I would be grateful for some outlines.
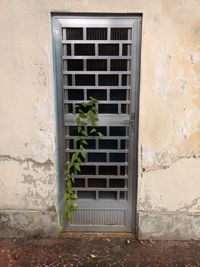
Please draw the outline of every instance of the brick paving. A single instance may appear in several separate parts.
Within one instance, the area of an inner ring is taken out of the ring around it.
[[[0,241],[0,267],[77,267],[81,266],[86,267],[108,267],[113,266],[118,267],[146,267],[151,266],[155,267],[160,266],[167,266],[171,267],[175,266],[194,267],[200,267],[200,242],[196,241],[181,242],[179,241],[158,241],[156,242],[152,240],[144,241],[139,241],[133,238],[117,237],[102,238],[96,237],[80,237],[78,238],[42,239],[8,239]]]

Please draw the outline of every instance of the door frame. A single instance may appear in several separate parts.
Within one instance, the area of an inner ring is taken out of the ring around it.
[[[132,13],[128,13],[124,14],[116,13],[68,13],[57,12],[51,14],[52,16],[51,24],[52,28],[53,64],[54,82],[55,107],[56,129],[56,156],[57,188],[57,207],[59,219],[59,223],[62,224],[61,215],[65,205],[63,197],[65,189],[64,172],[64,126],[64,107],[62,99],[63,99],[63,90],[59,90],[62,88],[62,61],[59,60],[61,56],[62,47],[61,40],[61,29],[57,19],[69,17],[78,18],[97,17],[113,18],[120,17],[137,19],[135,34],[137,35],[136,42],[136,48],[131,56],[135,59],[132,62],[132,66],[135,70],[132,74],[131,87],[134,88],[135,94],[134,100],[131,100],[132,107],[134,110],[134,130],[132,130],[132,138],[130,137],[131,142],[129,144],[133,149],[132,158],[130,161],[133,165],[129,164],[129,168],[132,168],[132,176],[133,174],[132,184],[128,186],[128,194],[130,189],[132,192],[132,197],[131,201],[128,201],[128,211],[132,213],[127,217],[131,219],[131,232],[137,235],[137,226],[138,222],[137,209],[138,173],[138,144],[139,122],[139,111],[140,89],[140,73],[141,51],[141,42],[142,20],[142,14]],[[60,42],[56,41],[60,38]]]

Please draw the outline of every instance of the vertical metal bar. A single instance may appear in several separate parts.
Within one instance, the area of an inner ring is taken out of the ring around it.
[[[109,154],[111,153],[107,152],[106,153],[106,162],[109,162]]]
[[[66,40],[66,28],[62,28],[62,39],[65,40]]]
[[[109,178],[107,178],[106,181],[106,188],[109,188]]]
[[[87,71],[87,59],[82,59],[83,61],[83,71]]]
[[[122,74],[118,74],[119,79],[118,84],[118,86],[122,86]]]
[[[107,40],[111,40],[111,28],[109,26],[107,29]]]
[[[72,105],[72,113],[75,114],[76,112],[76,104],[74,103],[70,104]]]
[[[98,86],[98,74],[95,74],[95,86]]]
[[[120,139],[117,139],[117,147],[119,151],[120,149]]]
[[[110,88],[107,88],[107,101],[110,101]]]
[[[95,56],[98,57],[98,43],[95,43]]]
[[[86,31],[87,28],[85,26],[83,29],[83,40],[87,40]]]
[[[119,56],[122,56],[122,45],[124,44],[120,43],[119,44]]]
[[[88,100],[87,99],[87,89],[86,88],[82,89],[84,90],[84,101]]]
[[[96,175],[99,175],[99,166],[97,164],[96,169]]]
[[[75,49],[75,44],[73,43],[71,43],[71,56],[75,56],[75,50],[74,47]]]
[[[118,114],[122,114],[122,104],[118,103],[117,102],[118,110]]]
[[[107,62],[107,71],[111,71],[111,68],[110,70],[111,66],[110,63],[111,65],[111,61],[108,57]]]
[[[72,86],[75,86],[75,74],[71,74],[72,76]]]
[[[88,178],[85,178],[85,188],[88,188]]]
[[[120,166],[118,164],[117,169],[117,174],[119,177],[120,173]]]

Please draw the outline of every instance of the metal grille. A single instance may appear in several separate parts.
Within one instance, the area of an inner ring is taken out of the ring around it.
[[[98,99],[98,110],[99,114],[129,114],[130,96],[131,52],[131,28],[63,28],[63,68],[65,95],[64,101],[66,114],[76,114],[76,105],[92,96]],[[113,200],[127,199],[128,181],[127,183],[128,171],[128,127],[115,127],[107,126],[105,127],[99,127],[99,131],[105,133],[103,138],[90,137],[89,145],[87,148],[87,156],[82,168],[81,175],[76,174],[75,185],[74,190],[80,199],[115,199]],[[65,126],[66,130],[66,161],[69,162],[73,152],[77,151],[73,137],[77,131],[76,127],[70,126]],[[129,51],[127,51],[127,56],[122,56],[123,44],[121,40],[125,40],[130,43]],[[99,43],[99,39],[108,41],[116,39],[116,43]],[[83,42],[89,40],[96,40],[87,44]],[[92,88],[82,87],[87,85],[94,87]],[[68,44],[70,53],[66,51]],[[86,174],[83,173],[86,168]],[[110,35],[110,40],[107,39]],[[129,87],[123,88],[125,86]]]
[[[97,107],[99,115],[99,130],[103,135],[102,137],[90,136],[87,138],[88,144],[86,151],[86,159],[81,165],[81,173],[76,173],[74,190],[78,197],[78,203],[79,207],[78,211],[74,213],[74,220],[69,224],[67,229],[71,230],[76,229],[89,230],[93,229],[114,230],[130,231],[131,225],[131,212],[133,168],[132,164],[133,156],[133,139],[133,127],[132,120],[134,115],[133,98],[133,64],[135,52],[134,43],[134,37],[137,33],[135,32],[134,23],[138,20],[130,19],[105,19],[101,18],[95,19],[61,19],[62,65],[62,82],[63,92],[65,140],[65,165],[69,162],[73,152],[77,151],[77,146],[73,139],[77,134],[77,129],[75,121],[76,117],[76,106],[83,101],[88,100],[90,96],[95,97],[98,101]]]

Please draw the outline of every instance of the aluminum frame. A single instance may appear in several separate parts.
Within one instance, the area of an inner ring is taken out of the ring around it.
[[[137,142],[138,134],[139,95],[140,58],[141,30],[141,16],[110,16],[112,17],[104,16],[100,17],[96,16],[86,17],[88,16],[70,16],[56,15],[52,17],[53,33],[54,66],[56,83],[57,103],[57,126],[58,130],[57,135],[59,172],[60,174],[59,180],[62,180],[61,188],[64,180],[62,173],[64,173],[64,155],[65,151],[63,148],[64,139],[72,137],[65,136],[63,125],[70,123],[62,115],[64,110],[63,91],[61,88],[65,88],[62,83],[62,59],[66,59],[62,55],[61,51],[63,42],[61,36],[62,35],[61,28],[64,27],[70,27],[71,24],[77,23],[77,19],[79,20],[78,24],[80,25],[80,20],[82,19],[85,25],[101,27],[107,27],[109,21],[111,27],[131,27],[134,44],[132,44],[132,57],[126,56],[119,57],[113,56],[108,57],[112,59],[133,59],[132,61],[132,77],[130,86],[121,86],[121,88],[131,88],[131,107],[130,114],[135,114],[134,121],[134,130],[132,129],[126,138],[129,139],[129,151],[134,150],[129,161],[133,163],[129,165],[129,173],[132,173],[132,178],[129,182],[128,192],[129,196],[128,206],[129,218],[128,227],[121,227],[120,229],[116,226],[108,227],[106,230],[100,226],[89,227],[80,226],[79,230],[86,231],[90,230],[91,231],[121,231],[136,232],[136,205],[137,196],[136,198],[137,186],[137,156],[138,146]],[[123,126],[130,124],[130,120],[129,116],[123,115],[118,115],[111,125],[119,125],[119,121],[121,121]],[[102,118],[98,119],[103,122],[107,125],[110,120],[109,115],[106,115],[107,119],[105,119],[105,113]],[[80,56],[80,58],[96,58],[96,56]],[[90,86],[74,86],[81,88],[90,88]],[[77,230],[77,227],[70,226],[70,230]],[[110,89],[115,89],[117,86],[106,86]],[[61,207],[63,207],[62,195],[58,200],[62,202]],[[98,58],[109,58],[106,56],[98,56]],[[58,193],[63,194],[63,189]],[[107,136],[105,139],[112,138]],[[102,43],[106,43],[106,41],[102,41]],[[68,90],[71,86],[67,86]],[[92,43],[92,40],[87,42]],[[126,22],[128,18],[129,22]],[[110,23],[111,19],[113,23]],[[71,43],[74,41],[68,41]],[[82,43],[86,43],[84,40]],[[130,44],[130,41],[126,42]],[[98,87],[102,89],[102,86]],[[71,122],[73,124],[73,118]]]

